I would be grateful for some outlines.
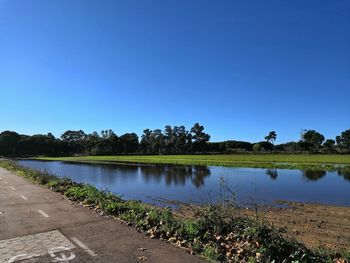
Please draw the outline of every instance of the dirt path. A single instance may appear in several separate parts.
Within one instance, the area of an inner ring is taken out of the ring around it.
[[[43,187],[32,183],[12,173],[0,168],[0,262],[14,262],[26,259],[20,262],[130,262],[204,262],[201,258],[192,256],[168,243],[158,240],[151,239],[140,233],[133,228],[120,223],[113,218],[101,216],[75,203],[71,202],[62,196]]]

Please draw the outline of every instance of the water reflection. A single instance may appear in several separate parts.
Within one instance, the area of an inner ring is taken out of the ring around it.
[[[350,181],[350,168],[343,168],[341,169],[340,169],[337,171],[338,175],[343,176],[343,177],[345,180]]]
[[[253,198],[260,203],[271,203],[275,200],[284,200],[306,202],[315,202],[340,205],[350,205],[350,168],[327,172],[320,170],[305,170],[242,168],[206,166],[145,165],[131,164],[112,164],[108,165],[94,164],[78,164],[58,162],[49,162],[22,160],[18,164],[51,173],[61,177],[69,177],[74,181],[93,185],[100,189],[107,189],[114,193],[121,194],[127,199],[134,199],[152,203],[154,199],[176,200],[188,203],[203,203],[216,202],[222,193],[220,186],[220,180],[224,177],[228,184],[234,191],[241,203],[248,202]]]
[[[271,179],[276,180],[278,176],[278,174],[277,169],[267,169],[266,172],[266,174],[270,176]]]
[[[323,170],[304,170],[303,173],[303,177],[307,179],[309,181],[316,181],[320,179],[325,176],[327,172]]]
[[[211,173],[209,168],[205,166],[160,166],[157,165],[153,166],[140,166],[140,170],[143,178],[147,183],[152,180],[160,182],[164,176],[166,185],[185,185],[186,181],[190,180],[196,188],[200,187],[204,185],[204,179],[209,176]]]

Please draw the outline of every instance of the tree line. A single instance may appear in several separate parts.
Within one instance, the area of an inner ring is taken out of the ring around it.
[[[136,133],[126,133],[120,136],[111,130],[103,130],[99,133],[95,131],[87,135],[83,130],[69,130],[63,133],[60,138],[55,138],[52,133],[32,135],[33,136],[19,134],[13,131],[5,131],[0,133],[0,156],[28,156],[39,155],[58,156],[81,155],[108,155],[131,154],[180,154],[205,152],[207,144],[211,136],[204,132],[204,127],[197,122],[189,131],[183,126],[166,126],[164,131],[157,129],[153,130],[145,129],[140,139]]]
[[[275,144],[277,137],[276,131],[271,131],[268,135],[263,138],[266,140],[255,143],[253,143],[242,141],[235,141],[231,140],[222,142],[211,143],[207,145],[207,151],[212,152],[239,153],[237,152],[265,152],[298,153],[340,153],[345,154],[350,153],[350,129],[344,131],[334,139],[325,139],[324,135],[314,130],[303,130],[301,133],[300,140],[296,142],[294,141],[276,145]]]
[[[180,154],[223,153],[266,152],[303,153],[303,152],[314,153],[350,153],[350,129],[343,131],[340,135],[333,139],[327,139],[320,133],[314,130],[303,130],[300,140],[296,142],[291,142],[275,145],[278,134],[274,131],[269,132],[262,141],[254,143],[243,141],[230,140],[221,142],[209,142],[211,136],[203,131],[205,127],[196,122],[189,131],[183,126],[165,126],[164,130],[158,129],[153,130],[145,129],[140,137],[135,133],[126,133],[119,136],[111,130],[102,130],[100,133],[94,132],[87,134],[82,130],[69,130],[63,133],[60,138],[56,138],[50,133],[45,135],[39,134],[30,136],[17,133],[13,131],[4,131],[0,133],[0,156],[33,156],[37,155],[58,156],[83,155],[111,155],[134,154]]]

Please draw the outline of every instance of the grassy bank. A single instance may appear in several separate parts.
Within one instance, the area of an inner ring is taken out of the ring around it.
[[[302,244],[294,240],[286,239],[283,235],[283,229],[277,229],[266,222],[245,217],[238,217],[232,208],[228,206],[212,206],[204,207],[194,218],[188,219],[180,218],[174,215],[171,210],[149,206],[136,201],[127,201],[118,196],[105,191],[101,191],[90,185],[78,184],[68,179],[61,179],[52,175],[21,167],[10,161],[0,161],[0,166],[32,181],[49,187],[54,191],[62,193],[70,199],[84,204],[109,215],[115,216],[136,227],[139,231],[144,232],[152,238],[161,238],[185,248],[192,253],[198,254],[210,259],[225,262],[331,262],[335,259],[343,256],[338,253],[321,250],[314,251],[307,248]]]
[[[316,169],[335,170],[340,166],[350,166],[350,155],[322,154],[317,155],[303,154],[233,154],[231,155],[167,155],[145,156],[92,156],[70,157],[42,157],[36,158],[42,160],[51,160],[75,162],[104,163],[105,162],[143,163],[158,164],[198,165],[216,166],[239,167],[264,168],[309,169]]]

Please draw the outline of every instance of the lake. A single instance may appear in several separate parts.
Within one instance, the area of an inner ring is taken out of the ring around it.
[[[47,172],[58,176],[71,178],[75,182],[91,184],[102,190],[108,190],[114,193],[122,195],[125,199],[133,199],[157,205],[166,205],[166,200],[175,200],[181,202],[195,204],[203,204],[214,203],[227,198],[232,199],[232,192],[239,204],[250,206],[256,204],[273,204],[278,200],[328,204],[350,206],[350,174],[338,171],[326,171],[248,168],[236,168],[212,166],[186,166],[164,165],[130,164],[83,164],[52,161],[18,160],[17,163],[23,166]]]

